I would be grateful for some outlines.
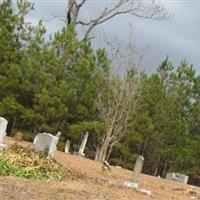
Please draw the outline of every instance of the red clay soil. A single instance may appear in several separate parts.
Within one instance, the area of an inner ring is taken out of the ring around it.
[[[102,164],[98,162],[74,155],[66,154],[62,152],[56,152],[55,159],[67,170],[71,172],[71,176],[66,177],[61,181],[33,181],[11,177],[0,177],[0,200],[59,200],[112,200],[116,199],[129,200],[178,200],[200,199],[200,188],[196,186],[194,190],[191,186],[143,174],[141,175],[139,187],[143,189],[151,190],[151,195],[144,194],[138,191],[124,187],[122,183],[127,180],[131,180],[132,176],[132,172],[128,170],[111,167],[111,171],[108,173],[102,171]],[[14,143],[14,139],[6,137],[5,143],[10,145]],[[29,143],[22,142],[23,145],[33,147],[35,147]]]

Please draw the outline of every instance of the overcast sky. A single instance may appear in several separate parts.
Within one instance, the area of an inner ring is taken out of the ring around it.
[[[173,21],[165,22],[160,22],[151,20],[147,20],[130,16],[117,17],[95,29],[93,33],[97,38],[94,46],[105,47],[105,43],[102,38],[106,37],[110,38],[113,43],[113,38],[117,37],[120,42],[126,46],[128,42],[128,38],[130,37],[130,30],[132,30],[133,39],[135,44],[144,54],[144,60],[143,64],[148,72],[152,72],[168,54],[176,66],[182,59],[186,58],[189,63],[194,65],[195,69],[200,73],[200,1],[184,0],[180,1],[170,0],[164,2],[170,13],[174,14],[174,18]],[[33,23],[37,23],[39,19],[45,19],[45,25],[48,30],[48,33],[52,33],[61,28],[63,24],[60,20],[53,20],[52,13],[59,15],[63,13],[66,8],[66,0],[32,0],[35,4],[35,10],[28,17]],[[84,16],[94,16],[102,7],[111,2],[106,0],[88,0],[88,2],[83,10]],[[132,29],[130,29],[130,22],[132,25]]]

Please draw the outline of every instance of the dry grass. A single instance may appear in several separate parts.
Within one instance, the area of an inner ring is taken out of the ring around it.
[[[44,179],[60,180],[62,178],[66,175],[66,170],[61,166],[54,160],[44,154],[40,154],[36,153],[32,150],[29,148],[23,147],[16,144],[7,149],[9,150],[0,151],[0,175],[7,176],[13,176],[25,178],[33,180]]]
[[[110,176],[102,172],[102,164],[98,162],[74,155],[67,154],[57,151],[55,155],[55,160],[70,174],[61,180],[43,180],[35,181],[13,177],[0,177],[0,200],[22,200],[26,199],[37,200],[110,200],[118,199],[123,200],[184,200],[195,199],[200,200],[200,188],[180,183],[142,174],[140,178],[139,188],[151,190],[152,195],[146,195],[140,192],[122,186],[122,183],[132,179],[133,172],[125,169],[119,169],[113,166],[111,166]],[[14,145],[16,141],[12,138],[6,137],[4,143],[10,146]],[[34,148],[33,144],[22,141],[19,144],[29,148]]]

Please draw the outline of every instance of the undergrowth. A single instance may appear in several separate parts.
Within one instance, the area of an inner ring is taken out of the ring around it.
[[[11,146],[8,150],[0,151],[0,176],[13,176],[34,180],[49,179],[58,180],[62,179],[66,174],[66,171],[55,161],[46,155],[42,154],[35,153],[34,151],[29,148],[25,148],[17,145],[13,145],[15,146]]]

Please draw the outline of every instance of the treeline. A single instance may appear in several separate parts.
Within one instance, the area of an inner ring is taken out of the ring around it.
[[[165,176],[168,171],[182,172],[190,176],[190,181],[199,184],[200,148],[200,77],[193,68],[184,60],[175,69],[167,57],[152,75],[148,76],[144,73],[137,73],[135,69],[130,67],[122,78],[112,73],[108,57],[104,49],[93,50],[89,40],[78,40],[74,29],[73,24],[64,28],[51,36],[49,40],[45,39],[45,28],[41,22],[35,27],[25,21],[25,16],[33,6],[25,1],[18,1],[18,9],[14,10],[11,0],[7,0],[0,4],[0,115],[9,120],[8,134],[13,136],[17,131],[21,131],[25,140],[32,141],[35,135],[40,132],[49,132],[54,134],[58,131],[62,131],[62,137],[58,147],[63,150],[66,139],[70,139],[72,143],[71,152],[78,149],[83,134],[88,130],[90,134],[85,154],[93,160],[98,151],[100,161],[107,159],[112,165],[119,165],[132,170],[137,155],[142,154],[145,158],[144,171],[149,174]]]

